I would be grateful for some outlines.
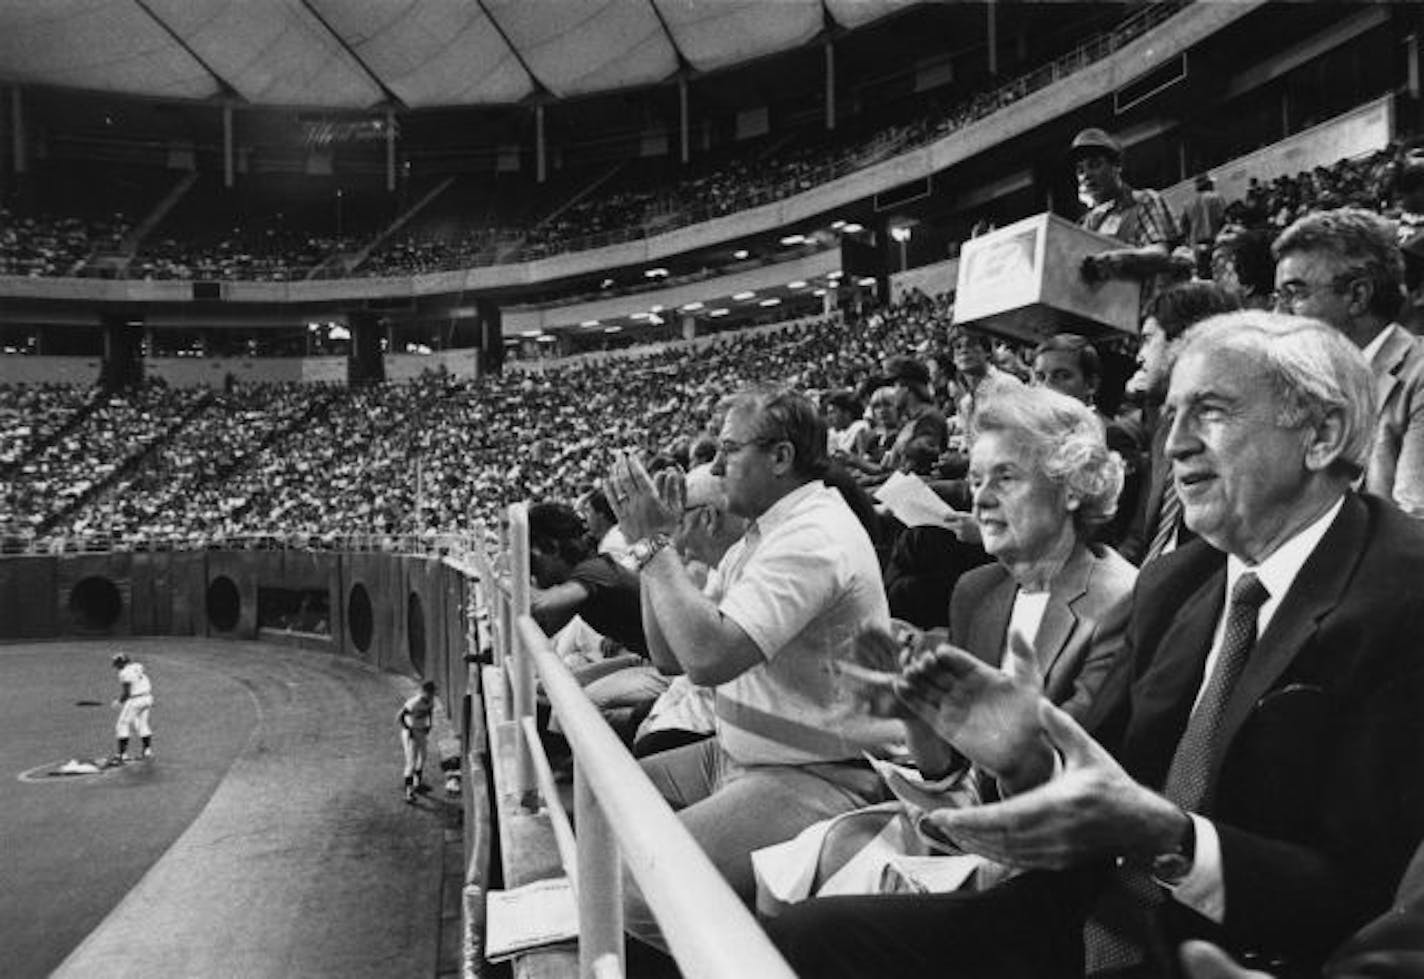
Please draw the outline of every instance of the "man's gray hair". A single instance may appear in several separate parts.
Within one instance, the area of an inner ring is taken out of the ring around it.
[[[1181,339],[1177,363],[1190,352],[1223,350],[1253,357],[1261,364],[1275,390],[1279,409],[1276,422],[1286,429],[1321,424],[1331,413],[1339,413],[1342,420],[1342,445],[1335,467],[1354,479],[1367,468],[1374,436],[1376,409],[1375,379],[1362,353],[1345,337],[1322,321],[1257,310],[1247,310],[1211,317],[1191,327]]]
[[[728,411],[749,411],[755,415],[758,439],[790,443],[794,450],[793,472],[804,478],[821,478],[829,465],[826,422],[814,404],[804,395],[788,388],[765,385],[752,385],[731,396],[725,403]]]
[[[1080,504],[1073,516],[1079,531],[1108,521],[1114,516],[1124,479],[1123,459],[1107,447],[1103,423],[1090,408],[1074,398],[1042,386],[1004,385],[995,388],[977,407],[971,427],[972,438],[993,431],[1028,439],[1040,468],[1051,481],[1077,494]]]
[[[1278,261],[1293,252],[1329,255],[1342,268],[1331,287],[1343,287],[1343,280],[1364,278],[1372,283],[1371,312],[1390,321],[1398,314],[1403,297],[1404,262],[1392,224],[1372,211],[1353,207],[1307,213],[1284,230],[1272,245],[1272,252]]]

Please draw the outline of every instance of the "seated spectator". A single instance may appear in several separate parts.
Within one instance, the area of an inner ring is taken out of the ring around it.
[[[1121,653],[1128,601],[1138,572],[1114,551],[1091,542],[1094,527],[1111,518],[1122,481],[1121,461],[1107,449],[1101,426],[1086,405],[1046,388],[1018,388],[1001,392],[981,405],[975,421],[970,472],[975,518],[994,563],[965,572],[954,588],[949,630],[952,643],[1033,691],[1038,691],[1076,717],[1086,717]],[[865,689],[867,710],[888,710],[905,721],[910,745],[922,774],[937,781],[965,767],[964,760],[901,700],[881,697],[883,687]],[[831,878],[861,843],[875,836],[894,813],[881,808],[862,817],[838,820],[824,842],[819,880]],[[876,665],[888,680],[899,670],[893,639],[862,646],[862,653],[883,657]],[[870,880],[879,880],[879,869],[870,865]],[[845,677],[856,690],[855,673]]]
[[[1272,247],[1276,259],[1276,310],[1316,318],[1330,324],[1364,352],[1379,385],[1380,401],[1374,431],[1374,446],[1365,476],[1365,490],[1391,500],[1412,516],[1424,518],[1424,344],[1397,323],[1403,299],[1404,261],[1390,224],[1375,214],[1357,207],[1309,213],[1284,230]]]
[[[840,390],[829,393],[824,400],[823,407],[827,417],[829,451],[831,458],[842,461],[849,455],[864,459],[871,434],[870,423],[864,418],[864,408],[849,390]]]
[[[1140,426],[1123,419],[1111,417],[1096,409],[1095,403],[1102,379],[1101,360],[1095,347],[1079,334],[1061,333],[1050,337],[1035,349],[1033,357],[1033,375],[1036,383],[1078,400],[1091,407],[1104,429],[1108,448],[1118,453],[1124,464],[1124,483],[1115,518],[1099,527],[1100,541],[1115,546],[1126,533],[1140,493],[1143,449]]]
[[[537,586],[531,594],[530,613],[546,633],[553,634],[577,614],[588,626],[626,651],[621,655],[611,655],[573,670],[588,696],[621,735],[630,739],[637,724],[669,683],[647,660],[648,649],[641,618],[638,579],[634,573],[618,564],[610,555],[595,553],[587,529],[572,507],[557,503],[537,503],[529,508],[529,539],[531,572]]]
[[[1275,260],[1271,253],[1271,234],[1263,229],[1247,229],[1239,225],[1228,225],[1218,235],[1212,252],[1212,280],[1238,298],[1242,307],[1264,309],[1270,308],[1274,291]]]
[[[887,372],[895,387],[900,421],[900,428],[893,443],[881,462],[881,468],[887,471],[915,471],[915,459],[923,460],[925,472],[947,447],[949,427],[944,415],[932,401],[929,370],[917,360],[907,357],[893,357],[887,365]]]
[[[884,478],[889,473],[880,465],[893,444],[900,430],[900,415],[898,395],[893,386],[879,386],[873,392],[869,401],[870,422],[863,455],[846,455],[838,460],[859,474],[863,481],[873,482]]]
[[[661,475],[657,488],[642,467],[626,456],[615,465],[608,482],[609,497],[641,566],[644,623],[655,662],[716,690],[717,733],[712,739],[646,758],[643,768],[738,895],[750,904],[755,894],[750,851],[793,837],[813,822],[880,800],[884,789],[862,754],[887,755],[899,740],[895,723],[867,717],[840,694],[830,663],[851,654],[856,633],[867,625],[887,629],[890,621],[873,544],[839,494],[820,481],[827,464],[825,426],[814,406],[803,395],[756,388],[736,395],[722,424],[715,474],[723,476],[729,512],[754,523],[718,564],[721,591],[703,595],[668,545],[682,518],[684,484],[675,469]],[[661,943],[657,927],[634,882],[626,883],[625,922],[630,932],[651,945]]]
[[[1314,321],[1250,311],[1217,317],[1189,330],[1172,373],[1167,405],[1174,418],[1167,447],[1179,474],[1187,522],[1203,539],[1144,569],[1134,592],[1123,658],[1085,726],[968,655],[944,645],[902,670],[894,692],[1005,791],[1004,801],[929,812],[921,824],[966,850],[1027,871],[982,894],[825,899],[796,906],[768,927],[798,973],[829,977],[863,974],[867,968],[899,976],[941,974],[947,960],[969,975],[1082,975],[1117,969],[1134,976],[1171,975],[1176,945],[1192,937],[1216,941],[1231,955],[1278,961],[1290,975],[1316,975],[1344,939],[1386,909],[1424,830],[1424,728],[1416,723],[1424,670],[1409,640],[1424,604],[1424,532],[1389,502],[1351,490],[1368,459],[1375,384],[1361,354],[1335,332]]]

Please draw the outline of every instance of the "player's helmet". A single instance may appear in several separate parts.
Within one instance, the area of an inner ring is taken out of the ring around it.
[[[127,665],[130,661],[129,657],[122,653],[114,655],[111,661],[114,668],[121,668]]]

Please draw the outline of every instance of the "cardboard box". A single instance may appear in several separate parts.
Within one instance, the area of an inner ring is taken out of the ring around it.
[[[953,323],[1030,342],[1037,342],[1057,332],[1077,332],[1091,337],[1137,335],[1140,329],[1139,318],[1140,284],[1116,279],[1093,286],[1084,281],[1079,270],[1084,256],[1125,247],[1119,240],[1084,229],[1056,215],[1045,212],[965,242],[961,251]]]

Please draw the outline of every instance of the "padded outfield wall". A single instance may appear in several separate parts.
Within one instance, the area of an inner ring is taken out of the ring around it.
[[[292,550],[222,550],[21,556],[0,558],[0,640],[148,636],[195,636],[269,641],[359,658],[385,670],[436,681],[447,703],[457,703],[466,692],[467,607],[474,598],[474,581],[439,557]],[[325,594],[327,612],[325,632],[262,628],[258,622],[259,592],[264,591]]]

